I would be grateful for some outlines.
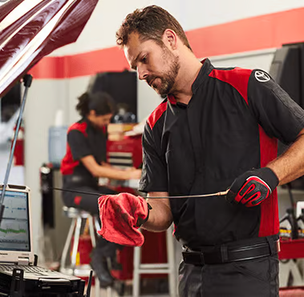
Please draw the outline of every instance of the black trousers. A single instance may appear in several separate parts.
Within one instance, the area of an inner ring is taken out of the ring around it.
[[[98,205],[98,201],[99,195],[92,195],[88,193],[116,194],[118,193],[106,187],[100,187],[96,188],[87,186],[76,186],[72,188],[74,192],[64,192],[62,198],[65,205],[69,207],[73,207],[79,209],[89,212],[92,215],[97,217],[99,221],[99,226],[100,224],[99,209]],[[115,256],[116,249],[121,247],[120,245],[110,242],[98,235],[96,245],[96,250],[99,250],[101,258],[111,257],[110,258]],[[79,193],[76,193],[78,189]]]
[[[279,262],[277,254],[269,256],[251,260],[242,261],[211,265],[197,266],[187,264],[182,261],[179,268],[179,277],[180,281],[179,288],[179,293],[180,297],[279,297],[279,282],[278,278],[279,268]]]
[[[88,212],[92,215],[97,216],[99,215],[98,200],[99,196],[98,194],[94,195],[88,193],[116,194],[117,194],[117,192],[113,190],[106,187],[95,187],[97,188],[86,186],[76,186],[71,189],[76,192],[64,192],[62,198],[63,198],[63,202],[66,206],[71,207],[77,208]],[[79,193],[76,193],[78,189]]]

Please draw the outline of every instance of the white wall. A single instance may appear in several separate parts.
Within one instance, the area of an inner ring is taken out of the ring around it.
[[[214,66],[219,67],[239,67],[252,69],[259,68],[269,72],[270,66],[276,49],[266,49],[268,50],[254,51],[248,52],[221,56],[209,57]]]
[[[194,29],[200,27],[205,27],[213,25],[225,23],[245,18],[282,11],[302,7],[304,6],[304,0],[290,0],[286,1],[274,0],[257,0],[253,1],[231,0],[218,0],[210,1],[204,0],[200,1],[192,0],[186,1],[178,1],[179,11],[179,15],[176,15],[177,18],[182,20],[183,25],[186,30]],[[173,1],[169,1],[171,7],[174,6],[176,2],[172,0]],[[156,1],[159,5],[163,5],[161,1]],[[260,29],[257,24],[257,33]]]
[[[148,86],[146,82],[138,80],[138,120],[139,122],[145,119],[162,101],[162,99],[152,88]]]
[[[31,188],[31,193],[33,221],[33,240],[34,250],[38,252],[38,242],[42,235],[41,222],[41,196],[40,191],[39,168],[43,163],[48,161],[48,130],[50,126],[54,124],[55,115],[58,108],[65,108],[66,101],[62,101],[62,96],[64,99],[67,89],[66,81],[50,81],[38,80],[33,82],[29,90],[24,113],[25,139],[25,184]]]
[[[88,84],[89,77],[84,77],[71,80],[34,80],[29,90],[24,114],[25,124],[25,182],[31,189],[33,223],[33,242],[35,251],[38,251],[39,245],[39,241],[44,236],[41,227],[41,199],[39,175],[39,169],[42,164],[48,162],[48,131],[49,127],[55,124],[55,117],[58,110],[63,110],[63,124],[67,125],[77,120],[79,117],[75,110],[75,106],[77,102],[77,98],[85,90],[84,86]]]
[[[198,28],[225,23],[245,18],[297,8],[304,6],[304,0],[257,0],[253,1],[235,0],[216,0],[212,1],[202,0],[160,0],[156,1],[140,0],[134,0],[124,1],[120,0],[104,1],[100,0],[95,9],[90,20],[76,43],[57,50],[52,55],[58,56],[79,53],[108,47],[115,46],[115,33],[121,24],[126,15],[136,9],[155,4],[161,6],[169,11],[181,24],[186,31]],[[257,34],[261,29],[257,23]]]

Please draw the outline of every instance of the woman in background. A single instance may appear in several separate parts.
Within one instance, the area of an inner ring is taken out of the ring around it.
[[[67,147],[66,154],[61,163],[61,172],[63,176],[63,188],[67,190],[73,190],[73,192],[63,191],[63,201],[66,206],[73,207],[87,211],[91,214],[99,217],[98,202],[98,195],[83,194],[85,192],[91,192],[109,194],[115,194],[116,192],[104,186],[99,186],[98,181],[100,177],[120,180],[139,179],[142,171],[132,168],[128,170],[123,170],[111,167],[106,161],[107,126],[115,112],[113,101],[109,94],[102,92],[92,94],[87,92],[78,98],[79,101],[76,108],[82,118],[68,128],[67,137]],[[107,258],[111,258],[112,262],[115,263],[116,250],[119,246],[104,239],[98,235],[96,246],[91,253],[91,265],[99,279],[101,287],[106,287],[112,285],[113,279],[109,271],[107,263]]]

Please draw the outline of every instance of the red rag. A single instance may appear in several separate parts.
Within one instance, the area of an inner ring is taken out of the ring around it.
[[[120,193],[116,195],[107,195],[101,196],[98,200],[101,223],[101,230],[97,232],[107,240],[121,245],[136,246],[141,246],[144,242],[144,238],[138,227],[136,225],[139,217],[145,219],[148,214],[148,205],[144,198],[127,193]]]

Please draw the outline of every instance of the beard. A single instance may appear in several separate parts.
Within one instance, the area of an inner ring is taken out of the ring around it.
[[[157,79],[161,80],[160,81],[160,84],[156,85],[155,86],[153,81],[152,85],[151,85],[161,97],[165,97],[169,94],[173,87],[180,68],[179,58],[174,56],[169,50],[165,47],[163,51],[162,60],[163,58],[164,63],[168,63],[169,60],[169,70],[165,73],[159,76],[155,76],[149,77],[147,81],[148,83]]]

